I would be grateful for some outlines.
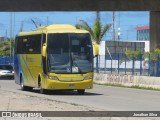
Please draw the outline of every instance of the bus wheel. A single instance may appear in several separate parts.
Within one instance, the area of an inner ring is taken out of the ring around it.
[[[46,92],[46,90],[42,88],[41,80],[39,80],[39,84],[40,92],[41,94],[45,94]]]
[[[26,91],[27,89],[26,85],[25,87],[24,85],[24,81],[22,77],[22,74],[20,77],[20,81],[21,89],[22,91]]]
[[[82,90],[77,90],[78,94],[80,95],[84,95],[85,91],[85,89],[80,89]]]
[[[21,84],[21,90],[24,91],[32,91],[34,89],[32,87],[24,86],[24,81],[21,75],[20,80],[21,82],[20,86]]]
[[[46,92],[46,90],[42,88],[42,85],[40,83],[40,92],[41,94],[45,94]]]

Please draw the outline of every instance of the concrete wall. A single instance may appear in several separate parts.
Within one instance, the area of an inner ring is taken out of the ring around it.
[[[95,73],[94,76],[94,82],[100,84],[117,84],[127,86],[133,86],[148,87],[160,89],[160,77],[156,77],[140,76],[124,75],[110,74],[106,74],[98,73],[100,74]]]

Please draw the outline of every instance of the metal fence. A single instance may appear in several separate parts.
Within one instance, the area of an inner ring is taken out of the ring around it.
[[[157,55],[154,59],[150,57],[150,55],[144,58],[142,53],[140,55],[136,57],[133,55],[130,56],[130,58],[124,54],[109,54],[107,55],[102,55],[97,58],[94,59],[94,64],[95,72],[99,73],[99,72],[107,74],[129,74],[129,75],[152,76],[160,77],[160,55]]]

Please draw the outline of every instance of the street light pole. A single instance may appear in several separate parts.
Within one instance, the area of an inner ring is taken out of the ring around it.
[[[10,14],[10,62],[11,64],[12,51],[11,38],[12,40],[12,11]]]
[[[47,15],[47,27],[48,25],[48,21],[49,17]]]

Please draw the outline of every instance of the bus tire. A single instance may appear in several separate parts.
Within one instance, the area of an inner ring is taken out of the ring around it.
[[[34,88],[30,87],[24,85],[24,81],[22,75],[20,76],[20,80],[21,90],[24,91],[32,91],[33,89]]]
[[[84,95],[85,91],[85,89],[79,89],[81,90],[77,90],[78,95]]]
[[[47,90],[43,89],[41,83],[40,85],[40,93],[42,94],[46,94],[47,92]]]
[[[47,90],[43,89],[42,86],[41,79],[40,76],[38,81],[39,83],[40,93],[43,94],[47,93]]]
[[[21,89],[22,91],[26,91],[27,89],[25,85],[24,87],[24,81],[22,75],[20,75],[20,83]]]

